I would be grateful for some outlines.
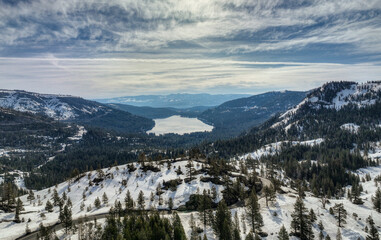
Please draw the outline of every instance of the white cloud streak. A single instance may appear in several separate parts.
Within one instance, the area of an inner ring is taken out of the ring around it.
[[[220,93],[257,93],[266,91],[287,89],[292,90],[307,90],[318,86],[327,81],[344,80],[362,81],[378,79],[381,74],[380,63],[352,64],[280,62],[258,62],[227,60],[173,59],[60,59],[51,57],[49,58],[0,58],[0,78],[1,88],[18,89],[22,86],[24,90],[52,93],[72,94],[90,98],[112,97],[127,95],[152,94],[160,94],[172,92],[188,92],[197,93],[201,92]]]

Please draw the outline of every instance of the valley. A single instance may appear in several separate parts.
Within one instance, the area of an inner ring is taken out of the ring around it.
[[[80,99],[80,103],[93,104],[107,111],[100,115],[81,117],[79,112],[48,114],[50,108],[45,95],[12,92],[12,97],[3,97],[0,122],[2,136],[0,148],[0,221],[1,239],[30,239],[34,238],[83,239],[116,239],[118,235],[139,234],[149,239],[176,235],[180,239],[222,239],[222,234],[230,234],[236,239],[285,239],[285,233],[291,239],[327,239],[339,236],[343,239],[367,239],[381,231],[381,189],[381,124],[381,82],[329,82],[318,88],[303,92],[273,92],[229,101],[217,107],[210,107],[197,113],[167,108],[132,107],[105,105]],[[150,129],[141,126],[138,119],[156,122]],[[114,110],[124,123],[120,127],[116,121],[107,121],[110,112],[110,119],[115,119]],[[66,110],[77,105],[70,106],[66,96],[62,103]],[[136,129],[129,131],[124,126],[133,126],[125,121],[133,121]],[[129,226],[138,220],[144,228]],[[64,120],[59,116],[76,116]],[[219,134],[231,129],[222,138]],[[128,113],[125,109],[133,109],[134,113]],[[16,100],[19,93],[23,100]],[[33,100],[32,96],[43,100]],[[209,120],[199,120],[207,116]]]

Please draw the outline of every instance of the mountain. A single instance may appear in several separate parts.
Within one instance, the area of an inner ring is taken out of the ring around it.
[[[224,129],[224,131],[239,133],[264,122],[276,114],[285,111],[299,103],[306,96],[306,92],[288,91],[281,92],[270,92],[239,99],[232,100],[224,103],[216,107],[206,110],[197,117],[206,122],[214,125],[218,129]]]
[[[247,94],[219,94],[215,95],[207,94],[185,94],[178,93],[180,94],[158,95],[150,95],[128,96],[114,98],[104,99],[96,99],[96,101],[103,103],[113,103],[126,104],[136,106],[145,106],[159,108],[171,107],[174,108],[190,108],[200,106],[216,106],[221,104],[227,101],[239,98],[251,96]]]
[[[318,88],[311,90],[303,100],[299,104],[285,112],[271,118],[260,125],[251,129],[249,132],[237,138],[225,141],[219,141],[215,143],[213,149],[208,150],[212,152],[217,152],[220,156],[229,157],[239,154],[249,152],[266,144],[277,142],[283,140],[307,140],[321,138],[326,139],[326,143],[345,149],[353,147],[353,144],[361,145],[366,145],[370,141],[378,141],[381,131],[381,82],[369,82],[365,83],[347,82],[330,82]],[[348,127],[353,125],[356,130],[356,135],[353,130],[347,131]]]
[[[62,121],[67,121],[99,127],[102,127],[118,131],[129,132],[144,132],[152,128],[154,124],[152,120],[136,116],[126,112],[114,109],[94,101],[91,101],[78,97],[63,95],[42,94],[17,90],[0,90],[0,107],[17,110],[23,112],[28,112],[36,114],[40,114]]]
[[[166,107],[166,108],[162,107],[158,108],[154,107],[142,107],[124,104],[112,103],[105,104],[110,107],[131,113],[135,115],[147,118],[153,119],[162,118],[166,118],[175,115],[180,115],[184,117],[196,117],[201,113],[206,110],[210,107],[200,106],[182,109]]]

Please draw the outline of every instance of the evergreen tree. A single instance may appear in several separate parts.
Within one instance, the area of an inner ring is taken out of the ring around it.
[[[375,196],[372,196],[372,200],[374,207],[375,208],[377,212],[381,213],[381,189],[378,187],[375,193]]]
[[[20,220],[20,212],[21,212],[23,208],[23,204],[21,200],[19,199],[21,198],[18,198],[16,204],[15,217],[14,222],[18,223],[22,222]]]
[[[129,189],[126,194],[125,200],[124,200],[125,202],[126,210],[130,211],[134,208],[134,204],[133,197],[132,199]]]
[[[352,186],[351,192],[352,196],[351,194],[352,201],[353,203],[359,205],[364,203],[360,196],[361,194],[361,187],[358,185],[360,184],[354,183]]]
[[[319,234],[319,240],[323,240],[324,238],[324,236],[323,231],[320,231]]]
[[[52,203],[48,200],[46,203],[45,210],[49,212],[53,212],[53,207]]]
[[[53,204],[54,206],[58,206],[59,205],[61,200],[60,199],[60,198],[56,189],[54,189],[53,192],[53,198],[52,196]]]
[[[251,232],[246,236],[245,240],[254,240],[254,236],[252,232]]]
[[[138,197],[137,204],[138,202],[138,209],[141,210],[141,211],[145,209],[145,204],[144,193],[141,191],[140,190]]]
[[[218,205],[214,218],[213,225],[213,229],[218,239],[223,240],[232,240],[232,223],[230,210],[227,207],[226,203],[222,200],[221,200]]]
[[[190,240],[197,240],[198,238],[197,228],[195,222],[193,214],[190,215],[190,220],[189,224],[191,231],[191,235]]]
[[[66,204],[63,209],[63,216],[61,220],[62,223],[65,229],[65,232],[68,233],[68,231],[72,226],[72,213],[70,209]]]
[[[316,221],[317,219],[316,215],[311,207],[309,214],[309,218],[312,223]]]
[[[263,225],[263,221],[262,216],[260,212],[260,207],[258,201],[257,195],[256,194],[253,190],[249,198],[248,203],[246,207],[246,213],[250,223],[251,223],[252,231],[255,233],[261,232],[261,228]]]
[[[106,193],[104,192],[103,196],[102,197],[102,201],[104,205],[107,205],[108,203],[108,198]]]
[[[370,215],[367,220],[370,227],[368,233],[367,237],[366,235],[366,240],[378,240],[380,239],[379,236],[378,230],[375,225],[374,221]]]
[[[206,227],[208,223],[208,209],[212,208],[211,207],[211,202],[210,198],[207,193],[205,189],[204,188],[200,203],[198,207],[199,215],[200,220],[203,225],[204,232],[206,231]]]
[[[278,239],[281,240],[289,240],[289,236],[287,231],[285,227],[284,226],[283,224],[282,227],[281,227],[278,235]]]
[[[94,202],[94,205],[98,210],[101,206],[101,202],[99,198],[97,197]]]
[[[346,221],[345,220],[347,216],[347,212],[344,207],[343,203],[339,203],[341,204],[335,204],[335,206],[333,208],[334,215],[338,222],[338,226],[341,227],[343,226],[341,225],[346,223]]]
[[[308,214],[308,211],[304,204],[302,197],[298,197],[294,205],[294,212],[291,214],[292,218],[291,226],[293,229],[293,234],[297,236],[303,240],[307,240],[311,234],[310,233],[310,222]]]
[[[276,197],[275,193],[275,189],[273,187],[265,186],[263,189],[264,194],[266,202],[266,206],[268,207],[268,202],[274,201],[275,197]]]
[[[187,238],[184,229],[182,225],[181,220],[177,213],[175,212],[174,211],[173,218],[173,223],[174,239],[179,240],[187,240]]]
[[[35,199],[34,192],[31,190],[29,190],[29,194],[28,195],[27,200],[31,202],[29,203],[33,202],[31,201]]]
[[[168,201],[168,208],[171,212],[172,211],[174,203],[173,204],[173,199],[171,196]]]

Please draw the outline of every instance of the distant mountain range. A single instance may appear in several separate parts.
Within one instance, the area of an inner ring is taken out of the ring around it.
[[[0,107],[11,109],[22,112],[26,112],[43,115],[61,121],[67,121],[99,127],[125,132],[144,132],[150,129],[154,126],[154,122],[152,120],[138,116],[133,115],[127,112],[118,110],[94,101],[87,100],[79,97],[60,95],[42,94],[18,90],[0,90]]]
[[[216,106],[228,101],[239,98],[251,96],[248,94],[219,94],[215,95],[207,94],[196,94],[178,93],[180,94],[158,95],[150,95],[128,96],[114,98],[102,99],[94,99],[101,103],[114,103],[125,104],[135,106],[143,106],[159,108],[167,108],[167,107],[184,109],[185,108],[190,108],[200,106]]]

